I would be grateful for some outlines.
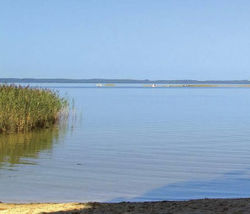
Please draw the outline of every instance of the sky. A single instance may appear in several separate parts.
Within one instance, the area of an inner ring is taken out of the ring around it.
[[[9,0],[0,0],[0,78],[72,78],[76,79],[91,78],[99,78],[160,79],[184,79],[211,80],[250,79],[250,0],[126,0]]]

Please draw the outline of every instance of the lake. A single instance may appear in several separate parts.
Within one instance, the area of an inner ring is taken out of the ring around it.
[[[105,201],[109,202],[130,201],[176,200],[201,198],[250,197],[250,89],[246,88],[145,88],[134,86],[111,88],[98,88],[85,84],[40,84],[40,86],[58,90],[60,94],[74,100],[75,112],[69,119],[68,123],[52,129],[42,130],[26,134],[0,135],[0,200],[4,202],[36,202]]]

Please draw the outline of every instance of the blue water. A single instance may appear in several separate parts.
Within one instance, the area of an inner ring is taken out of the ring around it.
[[[74,99],[76,110],[74,123],[70,120],[68,126],[57,130],[56,134],[40,133],[34,136],[25,138],[25,146],[18,136],[10,146],[3,144],[6,140],[0,138],[3,145],[0,160],[0,200],[6,202],[29,202],[108,201],[134,201],[175,200],[216,197],[250,197],[250,89],[246,88],[142,88],[138,87],[126,88],[110,88],[76,87],[69,85],[44,85],[44,87],[56,88],[61,94]]]

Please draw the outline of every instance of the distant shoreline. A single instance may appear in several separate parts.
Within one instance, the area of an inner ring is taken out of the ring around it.
[[[140,84],[191,84],[250,84],[250,80],[207,80],[203,81],[195,80],[152,80],[144,79],[146,80],[125,79],[64,79],[60,78],[48,79],[42,78],[44,79],[36,78],[0,78],[0,83],[96,83],[94,84],[103,83],[113,83]]]

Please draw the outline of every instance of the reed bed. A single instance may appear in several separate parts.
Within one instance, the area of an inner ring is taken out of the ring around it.
[[[35,88],[12,85],[0,85],[0,133],[24,132],[39,128],[45,128],[50,127],[57,122],[60,118],[62,113],[68,107],[68,103],[65,99],[60,97],[57,92],[51,90],[45,89],[39,89]]]

